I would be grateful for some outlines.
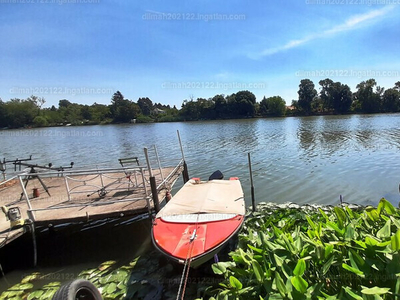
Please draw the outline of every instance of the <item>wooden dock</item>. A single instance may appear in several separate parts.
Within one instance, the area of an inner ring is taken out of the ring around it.
[[[150,184],[150,171],[145,167],[136,166],[128,168],[123,167],[119,168],[84,170],[71,170],[60,172],[23,173],[4,184],[0,183],[0,206],[13,207],[19,207],[23,219],[30,219],[36,226],[52,226],[58,224],[81,222],[89,222],[95,220],[109,218],[115,218],[145,214],[154,209],[155,205]],[[182,159],[177,166],[151,170],[156,183],[157,194],[160,204],[165,198],[166,192],[170,190],[183,171],[184,163]],[[27,228],[10,229],[10,223],[0,210],[0,248],[19,237],[25,232]]]

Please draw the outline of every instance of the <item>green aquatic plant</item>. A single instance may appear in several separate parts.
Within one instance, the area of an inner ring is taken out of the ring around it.
[[[15,300],[22,299],[26,295],[27,291],[31,290],[33,288],[33,284],[29,283],[18,283],[20,284],[16,284],[11,287],[6,291],[5,291],[0,295],[0,299],[11,299]]]
[[[248,217],[239,238],[239,248],[229,254],[231,261],[217,263],[212,266],[214,273],[224,277],[224,281],[217,286],[209,287],[206,294],[217,299],[390,299],[400,299],[400,213],[387,199],[381,199],[377,208],[372,207],[362,208],[351,208],[347,206],[328,207],[324,209],[310,206],[301,208],[296,206],[278,207],[260,203],[256,213]]]
[[[61,286],[61,282],[52,282],[47,284],[36,290],[33,290],[34,286],[33,282],[43,279],[45,276],[38,272],[35,272],[31,274],[24,277],[21,282],[13,286],[7,290],[3,292],[0,296],[0,300],[7,299],[11,299],[16,300],[20,299],[35,300],[44,300],[51,299],[55,293]]]
[[[193,299],[202,295],[204,299],[376,299],[400,299],[400,211],[385,199],[381,199],[377,207],[364,207],[349,206],[321,207],[288,205],[282,206],[259,204],[257,211],[248,216],[239,237],[238,246],[225,260],[211,265],[213,275],[193,272],[193,277],[189,278],[188,290],[185,299]],[[142,299],[146,297],[175,299],[180,281],[180,273],[170,263],[162,263],[161,255],[155,250],[126,263],[114,261],[107,261],[94,268],[82,271],[78,277],[92,282],[101,292],[103,299]],[[50,299],[60,286],[61,282],[51,282],[38,289],[33,289],[47,276],[39,273],[32,273],[0,295],[0,299],[22,299],[35,300]]]

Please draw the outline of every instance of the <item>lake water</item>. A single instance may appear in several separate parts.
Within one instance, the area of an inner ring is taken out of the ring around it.
[[[337,204],[341,194],[346,202],[362,204],[375,204],[384,196],[396,205],[400,199],[398,188],[400,177],[400,114],[388,115],[364,115],[301,117],[194,122],[67,127],[0,131],[0,155],[8,160],[32,156],[34,163],[41,164],[53,163],[54,166],[67,166],[72,160],[75,164],[74,168],[99,165],[118,166],[118,158],[138,156],[144,164],[143,148],[156,145],[163,165],[174,164],[182,157],[177,136],[179,129],[190,176],[206,179],[213,171],[220,169],[226,177],[239,176],[244,188],[247,203],[250,204],[250,184],[247,153],[251,152],[256,201],[268,201],[282,203],[290,201],[301,204],[311,203],[328,204]],[[8,170],[12,171],[13,164],[8,164]],[[177,187],[183,182],[179,180]]]
[[[400,160],[400,114],[384,115],[364,115],[301,117],[194,122],[68,127],[0,131],[0,158],[4,157],[8,160],[32,156],[32,162],[41,165],[51,163],[55,166],[68,166],[71,161],[75,163],[74,168],[93,167],[97,165],[118,166],[118,158],[138,156],[141,163],[145,162],[142,148],[156,146],[163,165],[174,165],[180,160],[181,154],[177,134],[179,129],[190,176],[205,179],[215,170],[220,169],[227,178],[233,176],[241,178],[247,204],[250,205],[250,183],[247,154],[251,153],[256,202],[267,201],[282,203],[290,201],[300,204],[314,203],[319,204],[338,204],[340,195],[349,203],[376,205],[383,196],[397,206],[399,202]],[[35,271],[54,274],[63,278],[50,278],[54,281],[64,281],[76,276],[82,269],[95,268],[99,263],[111,259],[129,261],[139,253],[152,248],[150,240],[150,224],[146,221],[129,223],[123,226],[112,224],[78,233],[61,231],[53,235],[41,235],[38,239],[38,268],[25,270],[31,262],[32,244],[29,236],[15,243],[5,251],[0,251],[0,262],[20,263],[15,271],[6,273],[7,281],[0,278],[0,291],[21,280],[23,275]],[[8,172],[13,172],[13,165],[8,163]],[[178,180],[175,191],[182,185],[182,180]]]

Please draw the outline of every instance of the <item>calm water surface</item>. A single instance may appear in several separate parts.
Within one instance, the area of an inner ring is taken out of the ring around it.
[[[341,194],[346,202],[365,204],[376,204],[382,196],[396,204],[400,199],[398,190],[400,157],[400,114],[383,115],[324,116],[312,117],[238,120],[195,122],[68,127],[0,131],[0,156],[7,159],[22,158],[33,156],[34,162],[40,164],[67,165],[73,160],[76,168],[99,165],[118,166],[118,158],[136,156],[144,163],[143,148],[156,145],[163,165],[172,164],[178,161],[181,155],[176,131],[180,132],[185,155],[189,168],[190,176],[206,178],[216,169],[220,169],[226,177],[237,176],[241,178],[247,201],[250,205],[250,184],[247,160],[247,152],[251,153],[252,158],[254,182],[257,201],[270,201],[280,203],[290,201],[302,204],[308,203],[337,204]],[[8,171],[12,171],[11,164]]]
[[[385,115],[322,116],[314,117],[236,120],[197,122],[68,127],[0,131],[0,158],[4,157],[8,160],[33,156],[33,163],[44,164],[52,162],[54,166],[67,166],[73,160],[75,168],[92,167],[97,165],[118,166],[118,158],[137,156],[144,163],[143,148],[156,145],[163,165],[174,165],[181,157],[177,134],[179,129],[190,176],[206,179],[212,172],[219,169],[228,177],[240,176],[248,206],[251,202],[247,153],[251,153],[256,198],[257,202],[266,201],[284,203],[289,201],[297,203],[337,204],[341,194],[346,202],[376,205],[381,198],[385,197],[397,206],[400,199],[398,188],[400,179],[400,114]],[[82,269],[95,267],[103,261],[111,259],[133,259],[140,249],[152,247],[149,239],[151,227],[144,222],[123,227],[114,225],[89,232],[90,238],[81,239],[80,235],[69,237],[70,233],[61,233],[55,237],[40,237],[43,242],[39,247],[39,266],[35,269],[43,273],[63,270],[62,275],[78,274]],[[7,276],[10,283],[18,283],[23,275],[35,270],[12,271]],[[29,258],[32,254],[30,237],[25,245],[16,245]],[[0,292],[10,284],[0,280]],[[183,184],[179,179],[175,191]],[[11,163],[7,170],[13,172]],[[78,256],[74,249],[79,249]]]

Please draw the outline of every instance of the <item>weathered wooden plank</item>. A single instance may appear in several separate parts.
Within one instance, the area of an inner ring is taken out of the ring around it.
[[[36,225],[45,225],[96,220],[96,219],[111,218],[143,214],[149,211],[146,198],[150,198],[150,209],[154,207],[150,196],[151,191],[147,173],[144,174],[146,179],[143,186],[142,174],[136,174],[136,178],[125,170],[121,170],[112,173],[108,173],[101,176],[95,174],[89,175],[68,175],[67,180],[63,177],[41,177],[42,182],[48,190],[48,194],[40,181],[36,178],[30,179],[26,188]],[[29,207],[24,194],[21,198],[23,190],[20,181],[16,180],[6,185],[0,185],[0,206],[12,207],[17,206],[21,209],[22,218],[27,219]],[[178,167],[162,168],[163,177],[159,172],[155,174],[157,186],[162,183],[162,178],[169,178],[158,190],[160,202],[165,198],[166,191],[172,187],[182,172],[182,166],[178,165]],[[10,223],[0,211],[0,247],[3,241],[9,241],[20,236],[24,232],[13,230],[9,231]],[[38,190],[39,196],[34,199],[34,189]],[[70,191],[68,194],[66,182]]]

